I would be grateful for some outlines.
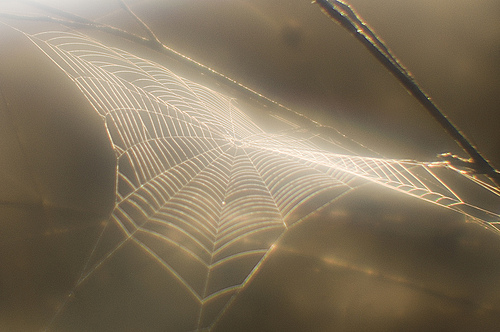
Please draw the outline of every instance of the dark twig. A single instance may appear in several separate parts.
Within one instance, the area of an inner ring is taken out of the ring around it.
[[[491,166],[488,162],[468,140],[464,135],[443,113],[423,90],[408,71],[390,51],[387,47],[348,4],[338,0],[317,0],[315,1],[326,15],[346,29],[367,48],[370,52],[384,67],[390,71],[407,90],[411,94],[419,101],[430,114],[441,126],[471,158],[470,167],[478,174],[485,174],[500,188],[500,173]]]

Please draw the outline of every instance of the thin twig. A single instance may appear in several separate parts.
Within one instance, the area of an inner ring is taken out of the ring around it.
[[[137,16],[123,0],[118,0],[118,1],[120,5],[127,13],[133,17],[136,21],[146,32],[149,37],[149,40],[153,41],[157,46],[158,48],[162,48],[164,46],[163,44],[157,37],[148,25]]]
[[[367,48],[370,52],[384,67],[390,71],[407,90],[411,94],[419,101],[430,114],[455,141],[472,159],[471,165],[476,173],[486,175],[500,188],[500,173],[492,167],[489,163],[469,141],[464,135],[444,114],[434,103],[418,84],[409,72],[391,52],[385,44],[348,4],[338,0],[316,0],[316,2],[324,13],[347,30]]]

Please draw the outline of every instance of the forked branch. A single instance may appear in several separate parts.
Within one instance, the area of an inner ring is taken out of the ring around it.
[[[391,52],[385,44],[349,5],[339,0],[314,0],[325,14],[348,31],[367,48],[370,53],[390,72],[391,72],[410,94],[414,96],[440,125],[471,158],[467,165],[475,174],[483,174],[487,176],[500,188],[500,174],[479,152],[464,135],[446,116],[434,103],[418,84],[409,72]],[[453,158],[448,162],[454,162]]]

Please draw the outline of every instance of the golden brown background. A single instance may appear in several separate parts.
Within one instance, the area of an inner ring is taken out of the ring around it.
[[[460,215],[375,186],[366,186],[290,231],[251,283],[230,308],[215,330],[230,331],[433,330],[496,331],[500,325],[500,237],[475,224],[465,223]],[[80,93],[63,73],[20,33],[0,23],[0,252],[0,330],[34,331],[45,327],[75,282],[99,226],[113,205],[113,155],[101,122]],[[267,1],[175,0],[169,1],[129,1],[132,8],[158,35],[165,44],[322,123],[331,125],[388,158],[434,160],[437,153],[461,151],[390,75],[353,38],[321,13],[318,7],[305,0]],[[351,4],[381,36],[443,110],[496,166],[500,165],[499,105],[500,99],[500,3],[495,0],[464,1],[436,0],[351,0]],[[182,319],[172,316],[177,302],[166,306],[124,285],[143,279],[156,286],[155,274],[126,256],[123,265],[138,264],[137,273],[127,274],[119,266],[110,273],[115,288],[97,289],[93,295],[70,304],[67,315],[53,326],[56,331],[150,331],[183,330]],[[136,24],[112,0],[71,2],[46,1],[52,5],[138,32]],[[0,2],[0,10],[38,11],[14,1]],[[151,58],[161,62],[161,55],[150,53]],[[2,20],[13,25],[22,23]]]

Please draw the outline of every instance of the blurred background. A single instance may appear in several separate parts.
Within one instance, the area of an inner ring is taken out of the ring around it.
[[[496,331],[500,325],[500,242],[498,236],[473,223],[466,223],[462,216],[375,186],[366,186],[318,213],[288,232],[258,274],[230,307],[215,329],[220,331],[363,330],[469,330]],[[101,224],[113,206],[114,156],[101,121],[65,75],[18,31],[0,23],[0,189],[0,267],[0,330],[35,331],[46,326],[74,285]],[[433,161],[438,153],[451,152],[466,157],[417,102],[381,67],[355,39],[321,13],[318,6],[304,0],[213,0],[127,1],[166,45],[321,123],[329,125],[385,157]],[[500,93],[500,3],[495,0],[463,1],[397,0],[350,0],[351,5],[383,39],[446,114],[496,167],[500,167]],[[123,267],[141,265],[136,258],[114,267],[113,291],[97,286],[71,304],[52,329],[63,331],[142,331],[189,330],[190,322],[173,314],[172,304],[151,295],[159,290],[124,292],[129,282],[143,280],[152,267],[128,270]],[[39,1],[90,18],[140,33],[137,23],[112,0],[96,1]],[[27,4],[16,1],[2,1],[0,12],[44,13]],[[128,50],[162,63],[162,55],[126,44]],[[44,23],[22,23],[0,18],[9,25],[40,28],[53,27]]]

